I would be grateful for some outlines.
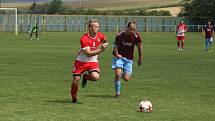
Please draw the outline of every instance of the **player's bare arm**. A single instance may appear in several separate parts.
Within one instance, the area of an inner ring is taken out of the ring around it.
[[[106,36],[105,35],[103,42],[101,43],[108,43],[108,40]]]
[[[114,47],[114,54],[116,58],[121,58],[123,56],[118,53],[118,48],[116,47]]]
[[[214,29],[213,31],[213,38],[214,36]]]
[[[95,50],[90,50],[90,48],[87,48],[82,51],[89,57],[97,55],[103,52],[104,52],[104,51],[109,45],[109,43],[105,42],[107,43],[102,43],[100,47],[99,47]]]
[[[105,36],[103,41],[102,42],[102,43],[99,48],[103,49],[104,51],[109,45],[109,44],[106,36]]]
[[[138,62],[137,62],[139,67],[141,64],[142,66],[142,43],[138,43],[137,45],[138,51]]]

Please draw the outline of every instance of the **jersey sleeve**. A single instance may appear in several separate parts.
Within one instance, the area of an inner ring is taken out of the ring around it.
[[[186,25],[187,24],[184,24],[185,27],[184,28],[186,32],[188,29]]]
[[[179,28],[179,24],[176,28],[176,32]]]
[[[118,47],[120,44],[122,36],[125,34],[123,30],[122,32],[120,32],[116,35],[114,43],[114,47]]]
[[[118,48],[120,44],[120,35],[123,33],[119,34],[121,33],[118,33],[115,38],[115,41],[113,43],[114,48]],[[114,51],[113,49],[112,53],[115,57],[116,56]]]
[[[84,38],[86,37],[83,37],[80,39],[81,49],[82,50],[89,48],[90,48],[88,43],[87,39]]]
[[[115,37],[114,46],[114,47],[118,47],[120,44],[120,35],[119,34]]]
[[[137,43],[142,43],[142,38],[141,40],[140,34],[141,33],[137,32]]]
[[[105,35],[103,33],[99,32],[98,35],[101,42],[103,42],[105,38]]]

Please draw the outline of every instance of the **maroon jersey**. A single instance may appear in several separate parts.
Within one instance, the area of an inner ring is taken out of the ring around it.
[[[129,35],[126,34],[125,31],[121,31],[123,32],[118,33],[115,39],[115,45],[118,49],[118,53],[124,57],[128,59],[133,60],[134,46],[138,44],[136,43],[142,43],[142,41],[140,37],[140,34],[136,32],[133,33]]]
[[[213,33],[214,29],[213,31],[213,26],[206,26],[204,29],[205,33],[205,37],[208,38],[209,38],[213,37]]]

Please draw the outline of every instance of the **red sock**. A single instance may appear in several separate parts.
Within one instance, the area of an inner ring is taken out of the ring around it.
[[[78,84],[77,84],[73,82],[71,88],[71,94],[72,100],[76,100],[77,98]]]

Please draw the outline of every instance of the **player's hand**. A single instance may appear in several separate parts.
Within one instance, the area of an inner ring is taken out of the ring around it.
[[[109,45],[109,43],[105,42],[107,43],[103,43],[102,46],[102,48],[107,48]]]
[[[118,54],[114,57],[118,58],[122,58],[122,55]]]
[[[109,43],[105,42],[107,43],[102,43],[100,46],[100,48],[103,52],[109,45]]]
[[[142,60],[140,59],[139,58],[137,63],[139,67],[140,66],[142,65]]]

